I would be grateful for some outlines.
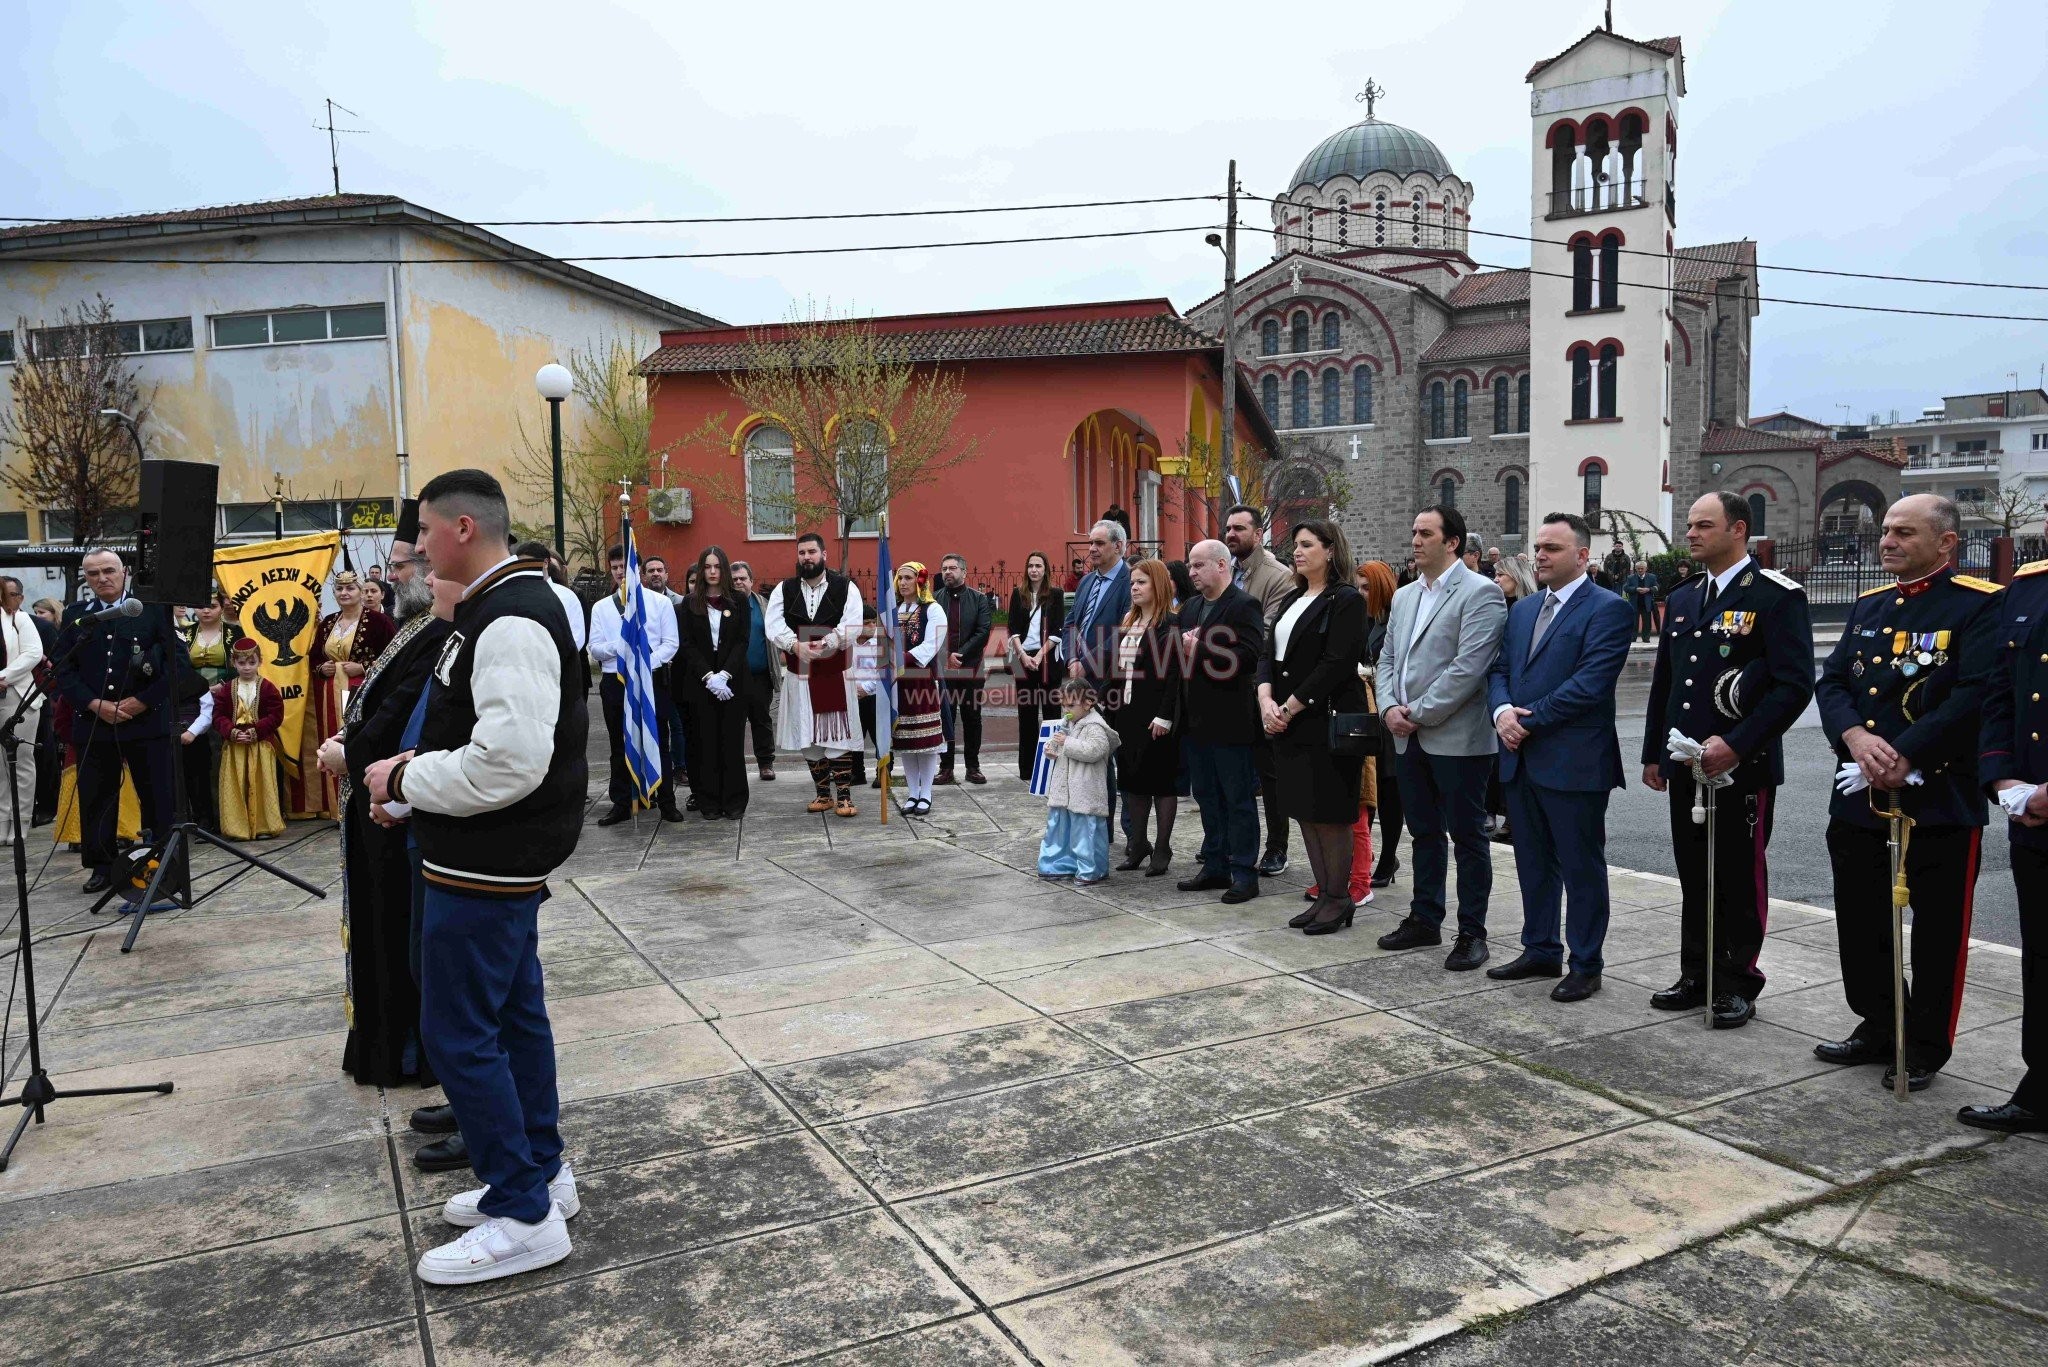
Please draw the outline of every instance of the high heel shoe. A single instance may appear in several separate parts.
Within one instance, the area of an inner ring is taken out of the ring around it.
[[[1323,907],[1327,900],[1319,896],[1306,908],[1287,921],[1288,928],[1301,929],[1309,927]]]
[[[1163,844],[1154,844],[1149,863],[1145,870],[1145,877],[1156,877],[1164,875],[1168,870],[1171,858],[1171,849]]]
[[[1324,920],[1320,919],[1313,921],[1303,928],[1306,935],[1320,935],[1331,934],[1352,925],[1357,905],[1347,900],[1342,905],[1342,912],[1332,919]]]
[[[1134,871],[1142,867],[1150,856],[1151,850],[1149,846],[1135,846],[1127,849],[1124,861],[1116,866],[1117,871]]]

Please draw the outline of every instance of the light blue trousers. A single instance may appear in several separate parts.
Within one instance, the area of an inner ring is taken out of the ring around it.
[[[1106,877],[1109,867],[1110,823],[1107,816],[1079,815],[1062,808],[1050,808],[1038,862],[1038,872],[1047,878],[1072,876],[1085,881],[1093,881]]]

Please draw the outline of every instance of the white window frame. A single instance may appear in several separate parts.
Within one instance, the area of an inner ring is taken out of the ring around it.
[[[753,488],[754,462],[756,454],[756,440],[767,433],[779,433],[786,445],[790,490],[793,497],[796,473],[794,440],[785,429],[773,423],[764,423],[749,431],[742,448],[743,476],[746,498],[747,539],[751,541],[794,540],[798,534],[794,506],[790,510],[788,516],[789,531],[757,530]],[[767,459],[771,454],[764,450],[760,454]]]
[[[390,333],[390,317],[383,300],[373,300],[362,303],[310,308],[289,308],[211,315],[207,319],[208,346],[213,350],[236,350],[275,346],[297,346],[366,341],[387,341]],[[377,308],[383,318],[383,325],[377,334],[359,334],[341,337],[333,335],[333,315],[339,311]],[[274,319],[279,316],[323,314],[327,336],[279,341],[274,338]],[[262,341],[221,343],[218,339],[218,325],[224,321],[239,321],[251,318],[262,318],[265,322],[266,339]]]
[[[136,329],[137,348],[133,350],[125,348],[114,354],[129,356],[177,354],[192,352],[196,347],[197,329],[192,327],[192,319],[188,316],[171,316],[142,319],[114,319],[103,323],[73,324],[87,333],[87,355],[94,354],[91,343],[93,333],[114,327],[132,327]],[[149,326],[164,323],[185,323],[195,341],[183,347],[149,348],[146,343],[146,330]],[[35,339],[42,334],[63,331],[62,327],[31,328],[27,335],[27,352],[35,355]]]

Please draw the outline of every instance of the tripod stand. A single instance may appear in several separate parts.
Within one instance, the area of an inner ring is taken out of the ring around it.
[[[25,839],[26,824],[22,818],[18,778],[15,763],[18,751],[26,742],[17,733],[18,725],[41,690],[32,680],[25,689],[22,701],[0,727],[0,749],[4,749],[10,812],[13,824],[12,853],[16,886],[19,953],[24,990],[30,1071],[18,1096],[0,1101],[0,1106],[19,1105],[24,1111],[0,1152],[0,1172],[5,1172],[15,1148],[31,1120],[44,1124],[44,1111],[53,1101],[79,1097],[172,1092],[174,1084],[168,1081],[145,1085],[59,1091],[44,1068],[40,1050],[40,1027],[34,975]]]
[[[146,889],[134,904],[133,918],[120,949],[125,954],[132,951],[147,914],[157,911],[194,908],[225,883],[195,897],[190,884],[189,857],[196,842],[224,852],[249,867],[269,874],[324,900],[325,891],[213,834],[192,820],[183,762],[183,742],[175,732],[170,738],[174,817],[170,830],[158,836],[142,860],[143,868],[153,860],[155,866]],[[96,913],[122,891],[118,879],[90,909]],[[167,900],[158,902],[160,892]]]

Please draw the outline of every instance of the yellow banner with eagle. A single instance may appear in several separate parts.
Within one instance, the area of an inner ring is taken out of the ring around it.
[[[341,544],[341,532],[334,531],[217,549],[214,571],[228,602],[228,616],[238,623],[241,634],[255,641],[262,650],[261,675],[279,689],[284,703],[284,716],[277,740],[281,760],[296,777],[304,727],[307,723],[311,660],[307,657],[322,613],[322,591]]]

